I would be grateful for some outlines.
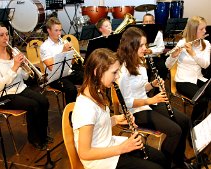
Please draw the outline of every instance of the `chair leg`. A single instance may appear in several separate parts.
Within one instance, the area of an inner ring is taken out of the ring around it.
[[[11,127],[8,117],[9,116],[3,116],[5,117],[8,128],[10,135],[12,139],[13,145],[17,156],[19,156],[19,153],[16,145],[15,140]]]
[[[59,111],[60,116],[62,116],[61,106],[60,105],[59,98],[59,94],[56,94],[56,97]]]

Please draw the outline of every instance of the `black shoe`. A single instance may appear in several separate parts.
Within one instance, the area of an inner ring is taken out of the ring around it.
[[[54,141],[54,139],[52,137],[48,136],[46,138],[46,143],[49,144],[53,143]]]
[[[47,145],[43,143],[30,142],[30,144],[32,144],[34,148],[40,151],[43,151],[47,149]]]

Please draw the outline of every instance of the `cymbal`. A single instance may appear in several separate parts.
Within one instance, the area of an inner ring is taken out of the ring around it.
[[[140,5],[136,7],[135,6],[135,10],[141,12],[145,12],[153,10],[156,8],[156,5],[152,4],[142,4],[144,5]]]

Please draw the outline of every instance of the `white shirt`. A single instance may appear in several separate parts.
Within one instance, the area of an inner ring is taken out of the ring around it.
[[[154,47],[153,47],[148,48],[152,50],[152,54],[158,55],[163,53],[164,49],[165,49],[165,45],[163,39],[163,33],[160,31],[158,31],[158,32],[154,41],[154,42],[149,44],[150,46],[155,45]]]
[[[44,43],[40,46],[40,56],[42,61],[46,61],[45,60],[53,57],[57,54],[61,53],[63,49],[63,43],[59,42],[58,43],[54,43],[50,38],[49,36],[48,39],[46,39]]]
[[[120,144],[127,139],[127,137],[119,136],[112,136],[112,129],[110,115],[110,111],[108,107],[104,110],[100,107],[97,104],[87,97],[83,95],[79,95],[77,98],[74,108],[72,116],[73,129],[74,133],[74,139],[77,151],[78,149],[78,144],[79,128],[86,125],[94,125],[93,135],[92,140],[91,147],[109,147]],[[119,156],[114,156],[109,158],[97,160],[88,161],[84,160],[81,160],[82,164],[84,165],[85,169],[115,169],[119,158]]]
[[[202,71],[201,73],[202,68],[207,68],[210,64],[210,51],[211,47],[209,41],[205,40],[204,40],[206,47],[202,52],[201,50],[202,48],[201,43],[199,46],[195,47],[193,45],[193,50],[195,51],[196,55],[194,56],[189,55],[187,51],[183,48],[182,52],[176,58],[172,58],[171,55],[168,57],[165,64],[166,64],[167,68],[171,69],[171,68],[177,61],[177,69],[176,73],[175,78],[174,80],[177,82],[188,82],[196,84],[198,79],[204,82],[208,80],[204,77],[203,76]],[[177,46],[184,46],[185,42],[185,39],[181,39],[177,44]]]
[[[11,68],[12,68],[14,64],[14,60],[13,59],[9,60],[0,59],[0,97],[2,94],[2,90],[4,89],[5,85],[5,83],[7,87],[6,92],[3,93],[3,96],[7,94],[16,94],[20,93],[27,87],[24,83],[23,78],[25,81],[28,77],[28,74],[20,68],[18,69],[17,73],[12,70]]]
[[[148,92],[145,90],[145,86],[148,82],[148,78],[146,68],[142,66],[138,67],[139,75],[135,76],[130,74],[125,66],[125,64],[122,65],[120,72],[120,77],[118,80],[119,87],[123,96],[124,99],[127,107],[131,113],[134,113],[145,110],[151,110],[151,108],[147,105],[135,108],[132,108],[134,100],[137,99],[147,99],[148,97],[146,93]]]

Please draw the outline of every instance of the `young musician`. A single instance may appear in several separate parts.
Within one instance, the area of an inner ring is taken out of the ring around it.
[[[107,18],[103,18],[99,19],[100,20],[96,23],[96,27],[101,34],[103,35],[101,36],[108,37],[112,32],[112,28],[110,20]]]
[[[74,133],[74,139],[78,154],[81,161],[86,169],[137,169],[141,168],[148,169],[156,169],[167,168],[164,155],[160,151],[145,145],[146,155],[149,156],[147,160],[143,159],[144,155],[142,150],[139,150],[144,147],[140,136],[136,133],[132,134],[130,138],[119,136],[112,136],[112,126],[119,124],[125,124],[127,123],[124,115],[115,115],[110,118],[110,112],[108,106],[108,100],[104,90],[111,87],[113,83],[119,76],[120,63],[117,57],[111,50],[103,48],[95,49],[86,62],[84,76],[84,81],[81,87],[79,96],[77,98],[72,116],[72,122]]]
[[[177,64],[177,69],[175,77],[177,91],[190,99],[192,99],[198,90],[205,84],[208,79],[203,76],[202,71],[201,73],[202,68],[208,68],[210,64],[210,49],[211,47],[209,41],[203,39],[206,32],[206,28],[207,24],[205,18],[198,16],[194,16],[188,19],[183,35],[183,39],[178,42],[174,52],[166,59],[166,65],[170,70],[174,64]],[[202,96],[198,100],[196,105],[195,103],[192,113],[191,118],[193,125],[195,120],[202,120],[200,117],[207,108],[208,104],[208,98],[211,98],[211,89],[210,84]],[[197,39],[202,39],[200,40],[194,41]]]
[[[147,93],[154,88],[159,86],[158,79],[148,82],[147,72],[145,66],[145,60],[144,56],[147,49],[146,46],[147,41],[145,33],[139,29],[134,27],[130,27],[123,33],[117,53],[117,54],[124,62],[122,67],[120,71],[119,86],[125,100],[127,106],[131,113],[133,113],[135,118],[135,122],[138,126],[160,131],[166,134],[166,137],[162,144],[161,150],[165,154],[167,158],[169,163],[173,162],[175,166],[181,168],[186,168],[184,162],[186,142],[186,137],[189,131],[189,118],[185,114],[181,113],[175,109],[173,109],[173,113],[174,119],[170,119],[169,113],[172,114],[172,112],[167,110],[166,106],[164,103],[168,101],[167,94],[162,91],[153,97],[148,99]],[[164,86],[162,79],[160,79],[161,82]]]
[[[52,65],[55,64],[54,59],[53,57],[57,54],[71,50],[72,45],[71,41],[65,44],[60,40],[62,31],[62,25],[60,21],[55,17],[51,17],[47,22],[46,24],[46,28],[49,35],[47,40],[40,46],[41,58],[46,67],[50,70],[52,70]],[[83,78],[83,71],[75,70],[71,70],[73,71],[70,75],[57,80],[51,83],[50,84],[51,87],[55,88],[64,92],[65,94],[66,103],[74,102],[76,98],[77,94],[77,89],[75,85],[79,85],[82,84]]]
[[[29,76],[21,67],[25,56],[21,53],[14,56],[11,50],[6,46],[9,41],[9,36],[7,28],[2,24],[0,24],[0,92],[1,98],[0,96],[0,101],[5,101],[3,100],[9,99],[10,101],[5,104],[0,106],[0,108],[7,109],[19,109],[27,111],[26,116],[28,136],[28,141],[36,148],[40,150],[46,150],[46,143],[50,141],[50,142],[54,141],[49,137],[47,135],[48,117],[48,113],[49,103],[46,97],[42,95],[38,92],[31,90],[24,82]]]

